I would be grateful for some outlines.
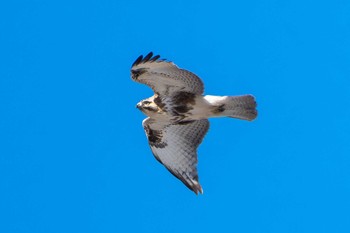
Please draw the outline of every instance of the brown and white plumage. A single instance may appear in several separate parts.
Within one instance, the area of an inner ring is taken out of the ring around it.
[[[168,95],[171,93],[178,91],[185,91],[197,94],[202,94],[204,90],[204,86],[202,82],[196,75],[191,72],[179,68],[173,63],[165,60],[161,60],[159,55],[152,57],[154,53],[150,53],[143,58],[143,55],[139,56],[135,62],[133,63],[131,71],[133,79],[138,82],[145,84],[151,87],[155,93],[157,93],[160,95]]]
[[[145,130],[151,149],[156,159],[166,167],[170,172],[184,183],[190,189],[197,194],[203,192],[198,180],[197,163],[197,149],[209,128],[209,122],[206,118],[215,117],[230,117],[247,120],[251,120],[255,119],[257,115],[255,98],[251,95],[235,96],[203,96],[204,86],[200,78],[191,72],[177,67],[174,63],[160,59],[160,55],[154,56],[150,53],[144,57],[141,55],[133,64],[131,70],[131,75],[133,80],[147,85],[151,87],[155,94],[150,98],[140,101],[136,106],[149,117],[143,121],[143,126]]]
[[[202,189],[198,181],[198,175],[196,167],[197,163],[197,149],[209,128],[209,122],[207,119],[185,122],[178,124],[166,124],[162,122],[159,122],[150,118],[146,118],[142,123],[148,137],[151,149],[156,159],[161,163],[175,176],[182,181],[185,185],[196,193],[202,193]]]

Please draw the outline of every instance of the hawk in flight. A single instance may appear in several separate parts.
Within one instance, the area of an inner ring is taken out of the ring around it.
[[[191,190],[197,194],[203,192],[202,188],[198,181],[197,162],[197,149],[209,128],[209,123],[208,118],[213,117],[231,117],[250,121],[255,119],[257,115],[255,98],[251,95],[233,96],[221,96],[203,95],[204,89],[204,85],[200,78],[191,72],[178,67],[172,62],[161,59],[159,55],[153,56],[152,52],[145,56],[139,56],[132,65],[131,70],[131,77],[134,81],[148,85],[154,92],[153,96],[139,102],[136,107],[148,116],[142,123],[144,129],[151,149],[155,158],[169,170],[173,175],[179,179]]]

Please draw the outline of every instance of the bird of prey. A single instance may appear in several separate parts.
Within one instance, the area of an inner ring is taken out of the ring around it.
[[[208,118],[215,117],[231,117],[250,121],[255,119],[257,115],[255,98],[251,95],[231,96],[217,96],[207,95],[203,96],[204,86],[200,78],[193,73],[184,69],[179,68],[174,63],[160,58],[159,54],[154,57],[152,52],[145,56],[139,56],[132,65],[131,70],[131,77],[134,81],[148,85],[154,92],[153,96],[141,101],[137,104],[137,108],[148,116],[142,123],[144,129],[152,152],[156,159],[162,164],[176,177],[180,180],[191,190],[196,194],[204,192],[198,180],[197,163],[197,149],[209,128],[209,123]]]

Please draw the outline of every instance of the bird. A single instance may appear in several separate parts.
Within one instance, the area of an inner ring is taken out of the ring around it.
[[[142,123],[149,145],[154,156],[168,171],[181,181],[192,191],[196,194],[203,194],[203,190],[199,182],[197,167],[198,160],[197,150],[209,128],[209,123],[208,118],[217,117],[228,117],[251,121],[257,117],[256,102],[255,97],[250,94],[235,96],[226,96],[204,95],[204,85],[201,79],[193,73],[187,70],[180,68],[172,62],[165,59],[161,59],[159,55],[153,55],[153,52],[149,52],[146,56],[140,55],[133,63],[131,67],[131,79],[139,83],[149,86],[153,91],[154,95],[137,103],[136,107],[144,113],[147,117]]]

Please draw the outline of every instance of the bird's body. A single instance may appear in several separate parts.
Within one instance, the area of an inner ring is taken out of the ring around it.
[[[186,92],[179,92],[178,95],[172,96],[162,99],[156,94],[153,96],[138,103],[136,106],[148,116],[158,120],[171,122],[173,123],[180,122],[185,119],[186,121],[191,120],[198,120],[216,117],[233,117],[248,120],[252,120],[256,115],[254,97],[250,95],[238,96],[233,97],[231,96],[216,96],[208,95],[204,96],[191,94]],[[252,106],[248,109],[246,107],[247,102],[251,102]],[[230,104],[234,106],[229,106]]]
[[[251,95],[235,96],[203,96],[204,86],[201,80],[194,74],[190,72],[179,68],[171,62],[159,59],[159,57],[149,53],[146,57],[141,56],[136,60],[132,66],[131,73],[133,80],[147,85],[151,87],[155,93],[152,97],[138,102],[137,107],[148,117],[142,122],[152,151],[157,160],[163,164],[169,171],[183,182],[188,187],[197,194],[198,192],[202,193],[202,189],[198,181],[197,164],[197,148],[204,137],[209,127],[209,122],[207,119],[213,117],[232,117],[247,120],[251,120],[255,119],[257,115],[255,98]]]

